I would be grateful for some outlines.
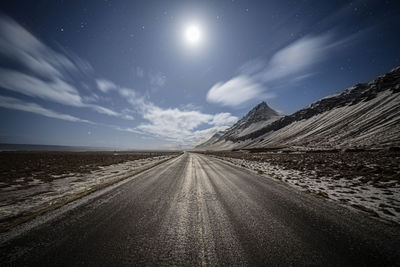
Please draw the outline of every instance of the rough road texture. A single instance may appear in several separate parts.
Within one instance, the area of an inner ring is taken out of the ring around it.
[[[332,203],[302,193],[283,185],[205,155],[186,153],[184,155],[160,165],[99,197],[68,212],[49,223],[43,225],[1,246],[1,265],[60,266],[77,266],[82,265],[101,266],[156,265],[312,265],[328,266],[369,265],[392,266],[399,264],[400,230],[398,226],[391,226],[338,206]]]

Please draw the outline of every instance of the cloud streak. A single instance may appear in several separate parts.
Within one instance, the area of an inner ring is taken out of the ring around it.
[[[28,70],[42,77],[56,77],[61,78],[63,75],[61,70],[74,70],[75,67],[71,60],[59,53],[57,53],[45,45],[29,32],[12,19],[1,15],[0,20],[0,50],[3,55],[4,56],[16,61]]]
[[[38,98],[69,106],[85,108],[89,108],[98,113],[127,119],[125,115],[102,106],[95,104],[85,103],[83,99],[91,98],[88,96],[82,97],[76,86],[72,82],[72,77],[83,77],[93,70],[89,63],[70,53],[63,54],[55,51],[46,45],[12,19],[4,16],[0,16],[0,55],[12,61],[18,66],[19,70],[6,69],[0,68],[0,87],[7,89],[11,91],[31,97]],[[109,88],[102,86],[103,90],[107,90]]]
[[[266,69],[255,75],[259,76],[260,80],[266,83],[280,80],[288,78],[294,78],[293,76],[308,70],[313,65],[323,60],[327,55],[327,54],[334,46],[331,45],[332,37],[331,33],[318,36],[310,37],[305,37],[298,40],[275,53],[271,59]]]
[[[163,87],[166,83],[166,76],[160,72],[154,72],[156,73],[150,72],[149,75],[149,81],[151,86],[156,87]]]
[[[114,83],[108,80],[104,79],[96,79],[96,82],[98,89],[104,93],[106,93],[112,90],[115,90],[117,87]]]
[[[273,97],[274,93],[268,92],[267,89],[272,87],[277,84],[282,84],[292,80],[299,80],[311,76],[310,69],[318,63],[326,59],[332,50],[348,42],[352,38],[334,42],[332,34],[328,33],[317,36],[308,36],[301,38],[277,51],[266,64],[260,60],[253,60],[246,63],[239,69],[239,75],[225,82],[220,82],[214,85],[207,93],[207,102],[220,104],[226,106],[238,106],[254,99],[267,98]]]
[[[95,123],[88,120],[81,119],[70,115],[60,113],[44,108],[41,106],[37,104],[29,102],[24,102],[18,99],[10,97],[0,96],[0,107],[4,108],[17,110],[24,111],[40,115],[51,118],[59,119],[74,122],[80,122],[92,124],[96,124]]]
[[[221,82],[216,84],[208,91],[207,96],[207,101],[214,103],[218,103],[227,106],[237,106],[261,95],[263,91],[262,85],[256,82],[252,77],[245,75],[242,75],[235,77],[224,83]]]

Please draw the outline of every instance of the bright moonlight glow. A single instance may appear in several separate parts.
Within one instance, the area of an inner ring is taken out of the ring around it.
[[[201,32],[200,28],[196,25],[191,25],[187,27],[185,33],[185,38],[188,44],[194,45],[198,44],[201,40]]]

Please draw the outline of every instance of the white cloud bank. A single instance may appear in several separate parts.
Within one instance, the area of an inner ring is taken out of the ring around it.
[[[157,106],[152,103],[148,103],[142,99],[135,99],[134,102],[139,109],[144,119],[148,121],[147,123],[142,123],[135,128],[135,131],[148,134],[168,140],[180,145],[195,145],[208,139],[213,134],[218,131],[225,130],[239,119],[229,113],[219,113],[214,115],[205,113],[195,110],[183,110],[176,108],[170,108],[164,109]],[[199,129],[202,125],[206,129]]]
[[[334,42],[332,34],[323,34],[318,36],[308,36],[300,39],[292,43],[276,52],[267,63],[257,60],[250,61],[243,65],[239,70],[240,74],[225,82],[220,82],[214,85],[207,93],[207,101],[227,106],[238,106],[251,100],[263,98],[272,98],[274,94],[268,92],[267,88],[272,87],[273,84],[280,83],[285,83],[292,80],[295,80],[300,77],[310,77],[309,71],[312,66],[326,58],[329,53],[339,45],[343,45],[344,41]]]

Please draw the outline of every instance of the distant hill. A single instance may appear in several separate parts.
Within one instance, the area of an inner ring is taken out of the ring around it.
[[[250,126],[242,127],[238,124],[243,120],[260,105],[266,106],[265,102],[261,103],[217,140],[209,144],[197,146],[197,149],[221,150],[232,149],[283,148],[287,147],[305,149],[332,149],[355,148],[382,148],[394,146],[400,146],[400,66],[368,83],[361,83],[347,89],[341,93],[327,97],[313,103],[307,107],[287,116],[280,116],[271,112],[272,117],[267,116],[258,121],[260,127],[250,128]],[[250,125],[245,123],[242,125]]]

